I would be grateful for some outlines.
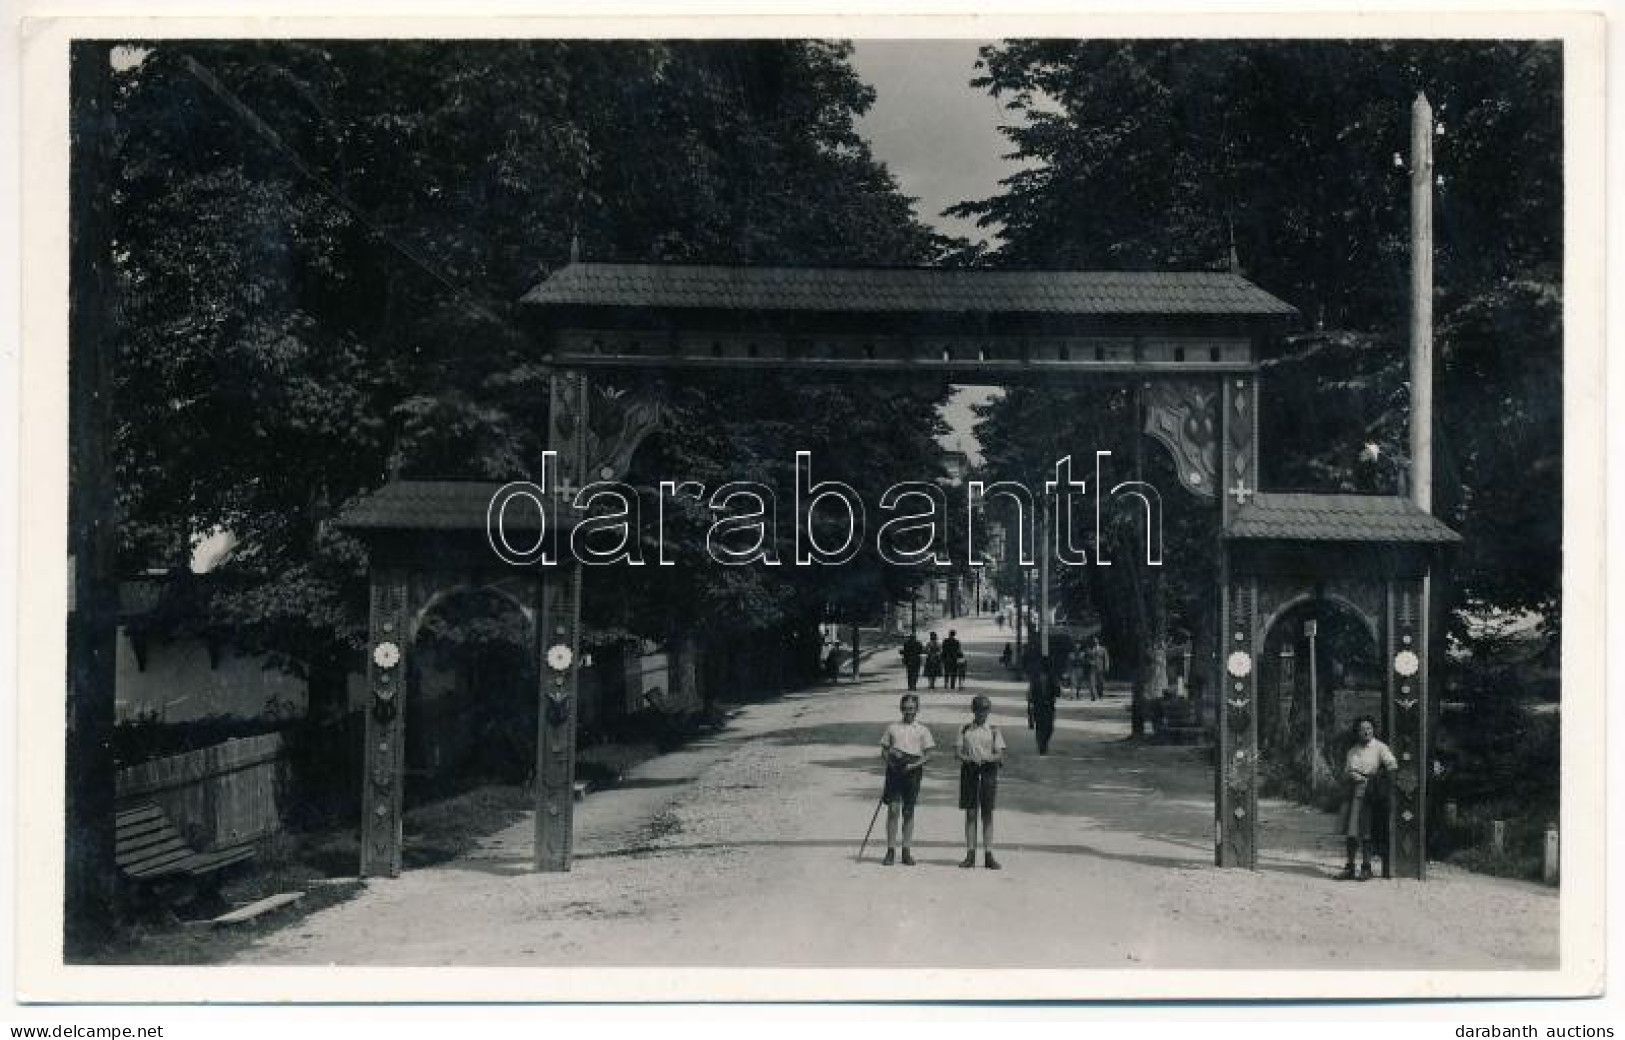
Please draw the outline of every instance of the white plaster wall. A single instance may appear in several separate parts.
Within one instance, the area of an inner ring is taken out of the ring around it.
[[[305,680],[266,664],[263,658],[240,656],[222,648],[217,669],[211,667],[207,645],[200,640],[149,643],[145,669],[140,669],[129,637],[122,629],[118,637],[116,665],[116,716],[119,722],[153,711],[165,722],[185,722],[219,714],[248,719],[263,715],[272,696],[296,718],[307,711],[308,695]]]

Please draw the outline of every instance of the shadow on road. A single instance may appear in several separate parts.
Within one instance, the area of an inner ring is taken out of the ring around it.
[[[649,844],[592,852],[579,852],[574,858],[577,862],[743,849],[846,849],[855,861],[862,834],[855,838],[749,839],[735,841]],[[1115,853],[1084,844],[1012,842],[999,844],[997,852],[1008,868],[1014,865],[1007,859],[1025,853],[1037,853],[1080,856],[1157,868],[1187,870],[1202,867],[1201,863],[1191,859],[1138,854]],[[957,866],[964,845],[953,841],[919,840],[912,845],[920,866]],[[492,858],[462,860],[449,868],[499,874],[521,873],[531,869],[531,860],[519,857]],[[872,839],[862,862],[878,866],[880,854]],[[952,850],[953,857],[938,857],[919,853],[923,849]]]
[[[1149,744],[1126,740],[1126,702],[1120,697],[1095,702],[1063,700],[1057,705],[1057,730],[1048,755],[1038,756],[1033,732],[1026,727],[1025,692],[1018,683],[991,684],[971,682],[967,690],[923,694],[921,717],[938,742],[919,800],[921,812],[957,814],[957,769],[952,750],[960,725],[969,720],[968,700],[976,692],[991,695],[995,717],[1011,749],[1001,780],[999,809],[1043,817],[1068,818],[1107,832],[1130,835],[1187,851],[1185,855],[1156,856],[1107,852],[1086,844],[1038,844],[1025,848],[1120,859],[1148,866],[1184,869],[1212,866],[1212,766],[1209,748]],[[844,752],[813,761],[816,766],[852,774],[842,796],[872,807],[883,783],[877,743],[884,723],[843,721],[789,727],[750,735],[750,741],[792,746],[825,746]],[[1318,817],[1306,827],[1266,828],[1291,847],[1263,848],[1260,870],[1325,877],[1328,871],[1317,864],[1331,842],[1317,831]],[[1295,806],[1281,806],[1283,814],[1297,811]]]

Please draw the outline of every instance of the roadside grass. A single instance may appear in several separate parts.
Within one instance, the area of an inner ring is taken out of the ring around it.
[[[533,808],[533,794],[523,785],[487,785],[453,796],[411,808],[403,815],[403,868],[414,868],[446,862],[472,852],[481,840],[514,824]]]
[[[1508,798],[1480,806],[1475,806],[1463,811],[1453,827],[1439,820],[1433,836],[1433,854],[1454,865],[1476,872],[1501,877],[1540,881],[1543,873],[1546,824],[1556,816],[1556,806],[1539,807]],[[1506,825],[1503,849],[1496,852],[1491,841],[1494,820],[1500,820]]]
[[[662,754],[662,750],[654,741],[632,743],[604,742],[578,751],[576,770],[577,781],[586,781],[595,790],[611,788],[631,769]]]
[[[128,918],[100,951],[79,959],[75,963],[107,964],[195,965],[221,963],[253,943],[258,937],[318,911],[350,899],[365,887],[352,870],[348,878],[333,879],[320,867],[302,859],[302,836],[277,834],[260,843],[257,857],[220,882],[218,890],[175,907],[153,896],[146,904],[128,906]],[[276,894],[302,892],[299,902],[271,911],[252,921],[225,927],[211,926],[209,918]],[[129,893],[129,901],[142,898]]]
[[[257,857],[222,882],[217,893],[174,908],[154,898],[145,905],[131,908],[130,918],[101,950],[76,962],[94,964],[192,965],[222,963],[270,932],[285,928],[319,911],[351,899],[366,887],[358,877],[360,845],[355,825],[312,833],[279,833],[261,842]],[[472,851],[481,839],[513,824],[531,807],[531,793],[523,786],[486,786],[409,809],[403,817],[403,869],[413,869],[445,862]],[[210,926],[209,918],[279,893],[302,892],[301,900],[249,922],[225,927]]]
[[[111,965],[205,965],[222,963],[253,944],[259,937],[326,908],[346,901],[360,892],[364,886],[357,880],[313,887],[305,890],[304,898],[295,904],[266,914],[250,922],[225,928],[209,927],[206,922],[188,923],[169,916],[134,921],[122,927],[117,935],[100,951],[75,963]],[[288,886],[279,886],[275,891],[290,891]]]
[[[1497,852],[1488,847],[1473,847],[1460,850],[1446,857],[1446,862],[1474,872],[1500,877],[1524,880],[1538,880],[1542,877],[1543,861],[1540,853],[1522,853],[1512,850]]]

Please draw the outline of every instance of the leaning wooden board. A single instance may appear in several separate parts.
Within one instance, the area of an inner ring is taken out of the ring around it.
[[[216,871],[254,856],[253,846],[241,845],[200,853],[190,847],[159,805],[147,803],[118,813],[116,819],[116,862],[121,871],[133,879],[147,881],[182,874],[195,876]]]

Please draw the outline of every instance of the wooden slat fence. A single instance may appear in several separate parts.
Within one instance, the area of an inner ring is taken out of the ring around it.
[[[281,830],[281,817],[277,799],[278,777],[284,753],[283,736],[275,733],[229,741],[189,753],[158,759],[119,770],[115,789],[121,806],[146,800],[160,804],[178,828],[201,850],[248,842]]]

